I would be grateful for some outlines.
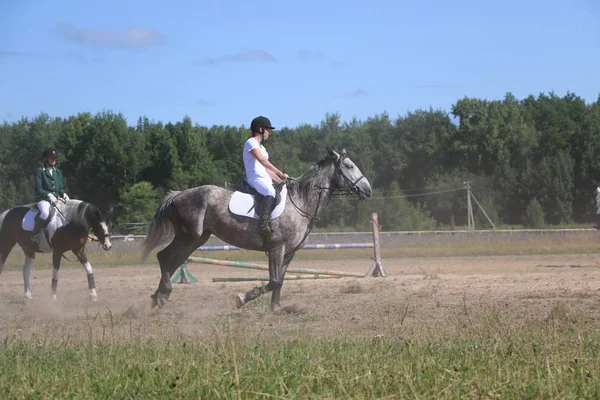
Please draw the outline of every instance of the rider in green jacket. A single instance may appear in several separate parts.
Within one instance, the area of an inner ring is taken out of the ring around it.
[[[63,198],[66,202],[69,198],[65,191],[65,185],[62,171],[57,168],[56,164],[58,157],[58,152],[53,148],[48,148],[43,151],[42,156],[41,165],[35,169],[35,192],[37,205],[40,213],[36,216],[34,229],[31,238],[34,243],[40,243],[40,232],[49,222],[49,218],[50,205],[55,203],[59,197]]]

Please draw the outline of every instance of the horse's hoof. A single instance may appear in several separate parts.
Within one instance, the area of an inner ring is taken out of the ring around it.
[[[279,305],[274,305],[276,306],[271,306],[271,312],[275,315],[281,315],[285,313],[284,309]]]
[[[159,307],[157,308],[160,309],[166,304],[167,300],[158,295],[151,295],[151,309],[154,309],[155,307]]]
[[[33,298],[31,294],[32,293],[26,293],[24,296],[24,300],[27,301],[33,300]]]
[[[55,301],[57,301],[57,295],[55,294],[52,295],[52,300]]]
[[[238,309],[242,307],[246,302],[246,298],[245,294],[238,294],[236,297],[236,306]]]
[[[90,295],[89,298],[91,301],[96,302],[98,301],[98,296],[96,295]]]

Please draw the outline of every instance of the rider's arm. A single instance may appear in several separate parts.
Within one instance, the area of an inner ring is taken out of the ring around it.
[[[63,198],[66,191],[65,186],[64,174],[63,176],[62,171],[57,169],[57,173],[58,171],[60,175],[61,186],[58,188],[58,192],[59,196],[63,196]]]
[[[277,168],[269,161],[265,158],[264,158],[262,154],[258,148],[253,148],[250,152],[266,169],[269,174],[272,178],[278,182],[280,182],[284,179],[288,177],[288,175],[282,172]]]
[[[43,172],[42,168],[37,168],[35,172],[35,191],[38,196],[42,197],[46,197],[50,192],[48,191],[43,189],[42,182],[42,176]]]

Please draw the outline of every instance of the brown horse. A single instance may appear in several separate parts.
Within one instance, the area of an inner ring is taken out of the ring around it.
[[[31,237],[35,215],[39,212],[35,204],[18,206],[3,212],[0,216],[0,274],[2,273],[7,257],[15,245],[19,244],[25,254],[25,262],[23,266],[23,272],[25,299],[32,299],[29,281],[32,266],[36,253],[53,253],[53,275],[51,287],[53,300],[57,300],[57,286],[59,277],[61,258],[65,252],[71,250],[85,269],[87,274],[90,299],[97,300],[94,277],[92,267],[85,254],[85,246],[90,238],[90,232],[94,234],[105,250],[109,250],[111,246],[109,228],[110,224],[108,219],[102,211],[97,206],[83,201],[70,199],[66,201],[60,199],[52,206],[50,220],[46,228],[42,232],[42,239],[38,245],[32,241]]]

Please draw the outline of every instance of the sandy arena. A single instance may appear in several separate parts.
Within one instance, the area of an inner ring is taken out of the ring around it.
[[[521,324],[534,321],[545,321],[558,308],[580,321],[596,321],[600,315],[600,254],[580,255],[465,257],[383,259],[384,266],[390,275],[384,278],[347,278],[320,280],[286,281],[282,293],[282,306],[296,305],[297,314],[272,315],[269,311],[270,294],[237,310],[234,305],[234,294],[248,290],[261,282],[214,283],[212,277],[266,275],[259,271],[190,263],[187,268],[200,282],[189,284],[174,284],[170,302],[160,311],[150,311],[150,295],[155,291],[159,276],[158,265],[116,267],[94,266],[99,302],[87,300],[87,283],[84,270],[70,265],[61,271],[57,303],[50,300],[51,269],[33,270],[31,281],[34,300],[24,303],[21,270],[9,270],[0,275],[0,339],[50,341],[60,344],[80,341],[135,340],[155,338],[178,334],[182,337],[212,335],[226,327],[237,326],[247,334],[292,336],[300,334],[323,337],[372,337],[423,332],[455,331],[468,324],[512,323]],[[331,269],[366,273],[372,262],[368,259],[338,261],[294,261],[290,267]]]

